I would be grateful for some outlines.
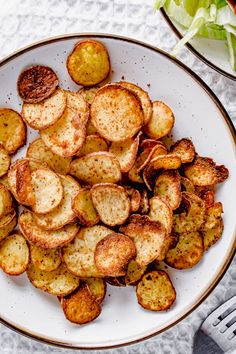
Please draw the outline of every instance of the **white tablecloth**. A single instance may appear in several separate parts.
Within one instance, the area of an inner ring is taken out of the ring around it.
[[[49,0],[0,0],[0,59],[18,49],[37,40],[60,34],[79,32],[104,32],[128,36],[145,41],[161,48],[166,51],[170,51],[176,41],[175,35],[170,30],[160,14],[156,13],[153,9],[153,0]],[[192,354],[192,345],[194,333],[208,313],[223,301],[236,293],[236,257],[227,272],[214,291],[202,305],[182,322],[164,333],[151,339],[136,345],[108,351],[117,354],[155,354]],[[232,119],[236,122],[236,83],[218,74],[194,57],[186,48],[180,55],[181,60],[194,70],[213,90],[226,108]],[[66,354],[75,354],[77,351],[65,350],[51,347],[26,338],[10,330],[4,326],[0,325],[0,354],[45,354],[49,353]],[[101,350],[95,353],[102,353]]]

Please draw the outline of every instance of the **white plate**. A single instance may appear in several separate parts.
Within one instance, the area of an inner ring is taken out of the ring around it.
[[[236,71],[232,69],[229,60],[229,56],[226,41],[222,40],[215,40],[196,36],[185,45],[190,49],[190,51],[206,64],[218,72],[231,79],[236,80]],[[171,28],[175,33],[180,40],[184,33],[184,28],[177,22],[170,18],[163,8],[161,11],[165,19]]]
[[[223,275],[232,258],[235,245],[236,158],[235,153],[235,133],[226,112],[208,87],[193,73],[189,69],[159,50],[142,43],[128,39],[102,35],[98,38],[105,43],[110,54],[113,72],[112,80],[116,81],[122,78],[138,84],[149,92],[151,98],[163,100],[173,109],[176,119],[174,138],[191,137],[200,155],[213,157],[219,164],[225,164],[230,170],[230,179],[217,189],[217,198],[223,202],[225,227],[222,239],[206,254],[201,262],[193,270],[179,271],[169,268],[167,269],[177,291],[177,301],[171,310],[161,313],[145,311],[138,305],[134,287],[118,288],[109,286],[102,313],[98,319],[90,324],[79,327],[66,321],[56,298],[32,287],[25,275],[13,277],[0,273],[1,292],[0,301],[0,315],[4,323],[15,329],[40,340],[64,346],[95,349],[123,345],[143,339],[163,331],[179,321],[194,309],[207,296]],[[78,86],[71,81],[66,69],[66,58],[76,42],[85,37],[97,38],[97,35],[71,35],[52,39],[33,45],[10,56],[0,64],[0,106],[8,106],[20,111],[21,103],[16,90],[17,77],[24,67],[36,63],[50,66],[57,72],[62,87],[77,90]],[[28,144],[36,133],[29,129]],[[23,147],[17,156],[19,157],[26,151]]]

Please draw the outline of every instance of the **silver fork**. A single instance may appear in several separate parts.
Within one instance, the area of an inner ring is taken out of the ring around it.
[[[236,295],[235,295],[220,306],[210,314],[202,324],[195,336],[194,339],[193,354],[206,354],[231,353],[236,353]]]

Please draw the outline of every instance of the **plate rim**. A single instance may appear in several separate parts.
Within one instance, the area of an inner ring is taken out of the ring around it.
[[[0,60],[0,68],[7,63],[27,52],[38,47],[50,44],[55,42],[72,39],[89,38],[104,38],[123,41],[131,44],[135,44],[153,51],[165,57],[170,61],[184,70],[193,80],[197,82],[213,102],[221,114],[224,123],[228,126],[231,137],[236,149],[236,130],[226,110],[211,88],[193,71],[179,60],[173,57],[169,54],[155,46],[133,38],[113,34],[90,32],[80,32],[50,37],[33,43],[13,52],[13,53]],[[125,341],[118,344],[103,346],[86,347],[59,341],[54,341],[48,338],[39,336],[38,335],[11,323],[0,317],[0,323],[20,334],[24,335],[24,336],[42,343],[66,349],[91,350],[113,349],[121,347],[135,344],[153,337],[171,328],[180,322],[194,311],[210,294],[223,277],[227,270],[236,252],[236,231],[234,227],[234,238],[232,241],[232,247],[226,255],[223,265],[219,272],[215,277],[210,285],[198,300],[184,313],[180,314],[178,318],[166,326],[150,334],[131,341]]]
[[[235,76],[222,69],[218,66],[210,61],[210,60],[206,58],[188,42],[184,44],[194,55],[212,69],[229,79],[236,81],[236,74],[235,72]],[[183,36],[171,20],[164,8],[161,8],[160,11],[164,19],[170,28],[180,40],[184,37]]]

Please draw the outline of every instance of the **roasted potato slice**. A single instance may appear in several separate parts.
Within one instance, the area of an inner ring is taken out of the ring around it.
[[[27,243],[25,239],[22,235],[18,234],[12,234],[3,240],[0,244],[0,266],[4,272],[10,275],[18,275],[23,273],[26,269],[28,265],[29,261],[29,251]]]
[[[195,194],[195,186],[193,184],[188,178],[182,176],[180,177],[181,179],[181,191],[186,192],[184,191],[189,192]]]
[[[130,200],[130,213],[134,213],[140,208],[141,198],[140,192],[136,189],[131,187],[125,187],[125,188]]]
[[[203,231],[207,231],[209,229],[213,228],[217,225],[219,220],[222,218],[223,208],[222,203],[220,202],[218,202],[211,206],[206,209],[206,218],[204,223],[201,227],[202,232]]]
[[[140,143],[140,147],[143,152],[144,150],[152,148],[158,144],[159,144],[160,141],[158,141],[154,139],[144,138]]]
[[[95,264],[100,272],[108,276],[123,276],[126,274],[126,270],[130,261],[136,257],[136,251],[134,243],[131,238],[122,234],[118,233],[111,233],[98,242],[96,246],[94,257]]]
[[[85,139],[85,141],[83,145],[80,150],[76,153],[76,156],[81,157],[94,152],[104,151],[108,151],[108,145],[105,139],[101,137],[98,135],[88,135]]]
[[[114,155],[108,152],[95,152],[76,159],[72,161],[70,170],[70,174],[78,178],[80,181],[91,185],[99,183],[117,183],[121,178],[121,173],[119,161],[117,159]]]
[[[109,226],[121,225],[126,221],[129,216],[130,210],[130,201],[127,193],[124,187],[115,184],[109,183],[102,183],[93,186],[91,190],[91,195],[94,207],[97,211],[100,218],[103,223]]]
[[[1,241],[6,237],[13,231],[17,224],[17,219],[16,212],[13,210],[12,212],[0,218],[0,241]]]
[[[77,92],[82,95],[82,96],[89,105],[91,105],[94,98],[99,88],[100,87],[83,87]]]
[[[24,103],[22,109],[22,117],[25,122],[32,128],[36,130],[42,130],[49,127],[57,122],[62,115],[66,107],[66,95],[63,90],[58,88],[51,96],[39,103]]]
[[[86,188],[82,189],[81,189],[75,197],[72,202],[72,209],[77,217],[79,218],[80,223],[86,226],[92,226],[98,223],[100,219],[98,214],[95,208],[94,207],[90,191],[90,189]]]
[[[150,138],[157,139],[161,138],[167,135],[172,129],[174,125],[175,120],[174,115],[170,108],[164,103],[160,101],[156,101],[154,102],[153,103],[153,110],[152,115],[148,123],[147,124],[144,128],[145,132]]]
[[[123,276],[119,276],[121,277],[106,277],[104,278],[107,283],[113,286],[121,287],[125,287],[126,286],[125,281],[125,277]]]
[[[45,249],[41,247],[37,246],[33,244],[30,244],[30,255],[31,263],[36,267],[41,270],[46,272],[50,272],[53,271],[59,267],[61,263],[60,250],[59,248],[51,249]]]
[[[33,218],[32,213],[26,211],[20,215],[18,222],[19,222],[19,227],[22,233],[28,241],[40,247],[48,249],[60,247],[72,241],[79,229],[78,225],[73,224],[67,225],[58,230],[52,231],[44,230],[38,227]]]
[[[136,262],[141,266],[146,266],[159,256],[159,255],[165,247],[166,232],[163,224],[157,221],[152,221],[148,216],[144,215],[133,214],[129,219],[129,223],[125,226],[120,226],[120,232],[121,232],[133,239],[137,251]]]
[[[169,235],[172,229],[172,225],[173,213],[167,201],[166,201],[159,197],[155,196],[149,200],[150,205],[149,218],[154,221],[157,221],[162,222],[167,232]]]
[[[210,158],[197,156],[194,161],[190,164],[184,166],[184,173],[187,178],[189,178],[192,183],[196,186],[211,186],[224,181],[228,178],[229,172],[227,168],[224,165],[216,166],[216,163]]]
[[[87,285],[92,294],[95,298],[98,303],[101,304],[103,301],[105,297],[106,293],[106,282],[101,278],[84,278],[83,280]]]
[[[210,190],[199,190],[201,191],[197,191],[196,195],[197,194],[205,203],[206,208],[209,208],[213,206],[214,205],[215,195],[214,191]]]
[[[13,211],[13,201],[10,193],[6,187],[4,185],[0,184],[0,218],[1,218],[10,213]]]
[[[28,277],[33,286],[40,289],[53,295],[60,296],[66,296],[72,292],[78,287],[80,283],[80,279],[76,276],[71,274],[63,263],[56,269],[50,272],[45,271],[41,270],[37,267],[31,263],[28,267],[27,272]]]
[[[182,163],[188,163],[192,162],[195,156],[195,148],[191,140],[186,138],[182,138],[184,139],[179,140],[170,148],[170,152],[179,157],[180,157]]]
[[[84,284],[77,290],[71,294],[61,299],[62,308],[66,318],[72,323],[81,324],[79,325],[85,324],[94,320],[99,316],[101,312],[101,308],[95,297],[94,297],[89,288],[88,285]]]
[[[219,218],[214,226],[214,227],[206,229],[206,228],[202,231],[201,232],[203,239],[204,246],[204,250],[206,251],[212,246],[221,238],[223,231],[224,227],[223,220],[221,217],[220,220]]]
[[[110,84],[99,89],[91,105],[91,120],[100,135],[107,139],[107,140],[116,142],[125,140],[134,136],[139,131],[143,124],[144,116],[140,99],[130,91],[119,85],[114,84]]]
[[[144,275],[142,279],[138,284],[136,290],[138,302],[143,308],[148,310],[155,311],[164,311],[170,308],[174,302],[176,298],[176,292],[174,287],[167,273],[158,269],[157,271],[152,271]]]
[[[17,82],[18,92],[23,101],[31,104],[38,103],[42,101],[52,95],[58,86],[59,82],[58,78],[54,71],[50,68],[45,66],[37,65],[36,66],[32,66],[24,70],[20,75]]]
[[[7,174],[1,177],[0,178],[0,183],[3,184],[10,192],[10,188],[8,180],[8,175]]]
[[[7,151],[1,143],[0,144],[0,177],[4,176],[7,172],[9,168],[11,161],[10,157]]]
[[[106,79],[109,74],[110,70],[110,64],[109,55],[105,46],[103,43],[90,39],[86,39],[76,44],[72,52],[68,57],[67,62],[67,69],[73,81],[80,85],[87,86],[92,86],[97,84],[101,82]]]
[[[139,210],[141,214],[147,214],[149,211],[150,207],[149,202],[148,193],[144,188],[141,192],[141,197],[140,206]]]
[[[195,231],[196,232],[185,233],[179,234],[179,239],[177,244],[175,248],[169,250],[166,256],[165,261],[168,265],[174,268],[179,269],[186,269],[191,268],[197,264],[201,259],[203,255],[204,249],[203,243],[203,239],[199,232]]]
[[[142,278],[143,274],[146,272],[147,266],[140,266],[135,260],[131,260],[128,265],[127,271],[125,277],[125,283],[128,285],[136,285],[138,281]]]
[[[150,154],[150,150],[148,149],[146,149],[138,156],[132,167],[128,172],[128,176],[129,180],[135,183],[139,183],[140,184],[144,183],[142,178],[139,172],[140,167],[144,165],[148,159]]]
[[[160,156],[161,155],[165,155],[167,154],[167,150],[161,142],[158,142],[154,147],[149,149],[143,150],[143,154],[147,153],[147,157],[146,159],[141,166],[140,165],[137,171],[138,173],[142,171],[150,161],[156,157]]]
[[[158,175],[158,176],[155,182],[154,191],[154,195],[161,197],[163,200],[167,201],[172,210],[174,210],[178,208],[180,204],[182,196],[181,193],[181,182],[179,173],[175,170],[167,170]]]
[[[0,108],[0,142],[4,147],[9,154],[14,154],[19,148],[25,144],[26,138],[26,127],[23,121],[21,116],[15,111],[11,109],[5,108]]]
[[[97,129],[96,129],[91,121],[91,118],[89,118],[86,125],[86,134],[87,136],[92,135],[98,134]]]

